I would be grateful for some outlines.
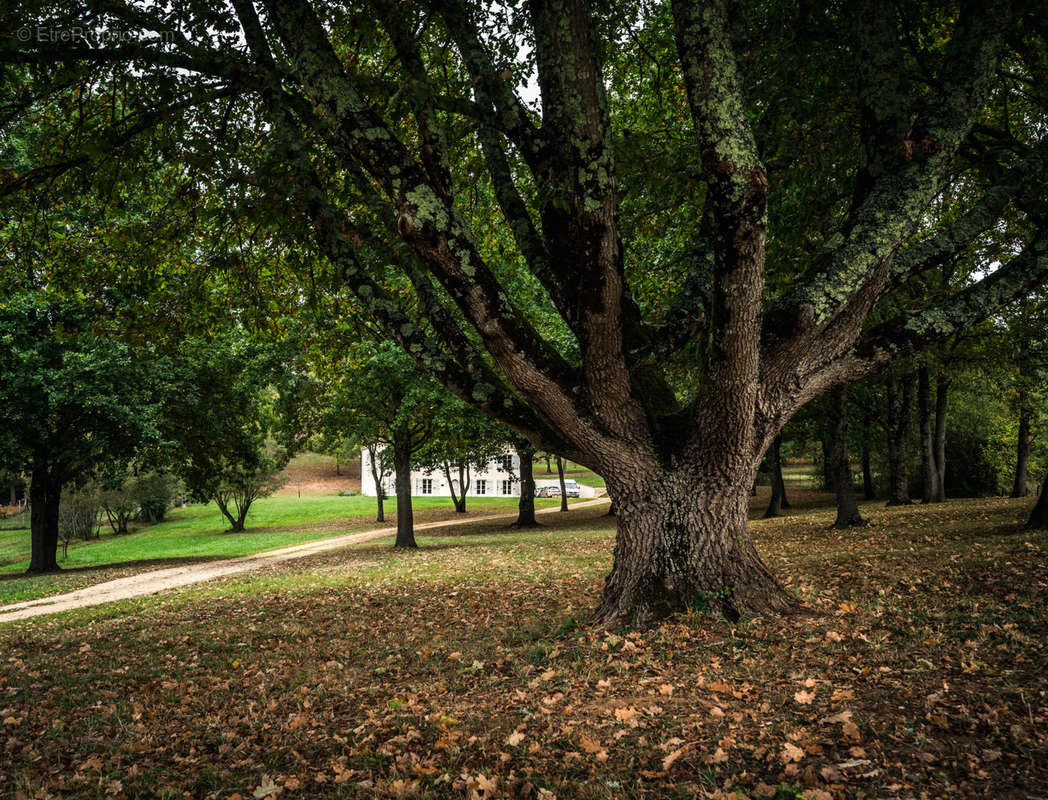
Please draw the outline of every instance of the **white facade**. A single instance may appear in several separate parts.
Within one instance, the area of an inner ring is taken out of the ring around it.
[[[518,472],[519,468],[519,456],[508,448],[503,456],[487,464],[483,470],[472,468],[470,472],[470,483],[466,497],[518,497],[520,492]],[[446,477],[442,468],[430,471],[413,470],[411,474],[412,496],[426,496],[451,497],[451,492]],[[361,455],[361,493],[365,496],[377,495],[368,449],[363,447]],[[383,480],[386,497],[396,497],[395,477],[391,472]],[[458,486],[457,469],[452,469],[452,477],[455,484],[456,495],[462,496]]]

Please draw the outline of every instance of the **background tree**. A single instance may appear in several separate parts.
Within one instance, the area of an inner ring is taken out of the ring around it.
[[[564,512],[568,511],[568,507],[565,478],[565,467],[564,460],[561,456],[556,456],[557,469],[560,494],[561,511]]]
[[[517,437],[513,444],[519,463],[519,473],[518,477],[519,487],[518,517],[510,527],[519,528],[530,528],[538,525],[535,513],[535,484],[533,473],[535,449],[527,439]]]
[[[513,432],[497,423],[451,395],[437,410],[436,426],[430,442],[415,455],[414,464],[419,469],[442,472],[450,489],[453,506],[459,514],[467,511],[466,498],[473,483],[473,471],[484,469],[487,464],[501,457]]]
[[[103,321],[81,302],[54,297],[46,291],[16,293],[0,302],[0,375],[0,403],[5,413],[5,435],[0,437],[1,461],[22,466],[31,476],[30,490],[32,551],[29,572],[56,571],[60,502],[63,489],[82,483],[104,464],[131,458],[146,442],[157,438],[162,405],[171,388],[162,356],[150,349],[133,347],[110,336]]]
[[[830,391],[827,400],[831,434],[831,461],[836,495],[837,515],[832,528],[845,528],[867,524],[859,512],[848,450],[848,394],[846,388],[838,387]]]
[[[301,375],[290,355],[294,348],[286,342],[261,343],[251,339],[244,331],[234,328],[209,338],[193,337],[182,342],[178,374],[182,385],[164,409],[165,434],[176,444],[171,467],[183,479],[190,494],[203,501],[214,500],[235,532],[242,531],[251,504],[259,498],[270,495],[283,484],[279,473],[306,437],[299,424],[295,399]]]
[[[418,454],[431,443],[445,418],[453,414],[448,393],[430,377],[421,372],[409,356],[390,342],[362,340],[351,347],[341,362],[332,369],[326,402],[328,410],[337,424],[344,425],[343,433],[370,450],[377,457],[371,464],[381,464],[379,471],[383,473],[391,462],[395,482],[397,506],[397,548],[414,548],[411,471]]]

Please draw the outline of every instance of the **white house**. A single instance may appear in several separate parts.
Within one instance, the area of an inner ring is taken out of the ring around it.
[[[490,462],[481,470],[472,467],[470,474],[470,484],[466,497],[519,497],[520,491],[519,474],[519,457],[515,451],[507,447],[501,457]],[[442,468],[430,471],[413,470],[411,474],[412,496],[451,497],[451,490]],[[375,496],[377,492],[372,472],[369,451],[363,447],[361,455],[361,493],[365,496]],[[391,473],[384,478],[384,492],[387,497],[396,497],[395,476]],[[536,490],[545,487],[559,487],[558,479],[535,479]],[[597,496],[595,490],[591,486],[579,485],[579,497],[588,498]],[[453,468],[452,474],[456,495],[461,496],[458,485],[457,470]]]
[[[508,448],[503,456],[487,464],[483,470],[471,469],[470,484],[466,497],[496,496],[501,498],[519,496],[519,456]],[[413,496],[435,496],[450,497],[452,492],[442,469],[429,471],[412,470],[411,483]],[[361,494],[367,496],[377,495],[368,449],[363,447],[361,455]],[[395,476],[389,473],[384,480],[385,496],[395,497]],[[457,470],[452,470],[457,495],[461,496],[458,486]]]

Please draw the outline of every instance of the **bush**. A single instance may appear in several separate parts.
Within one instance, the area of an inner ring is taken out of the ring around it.
[[[169,473],[153,471],[139,476],[136,480],[136,492],[139,505],[137,519],[149,523],[160,523],[181,489],[179,481]]]
[[[59,517],[59,536],[66,543],[75,537],[86,540],[97,537],[98,522],[101,505],[99,496],[95,486],[75,491],[63,492],[60,502]]]

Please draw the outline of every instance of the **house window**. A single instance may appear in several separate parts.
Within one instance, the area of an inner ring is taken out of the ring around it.
[[[513,469],[513,459],[512,455],[507,455],[502,457],[501,462],[501,466],[503,470],[508,472]]]
[[[507,496],[512,494],[512,481],[508,480],[501,480],[501,493]]]
[[[433,492],[433,479],[429,478],[422,478],[421,481],[421,495],[431,495]]]
[[[478,479],[476,482],[476,495],[487,495],[486,486],[487,481],[484,479]]]

